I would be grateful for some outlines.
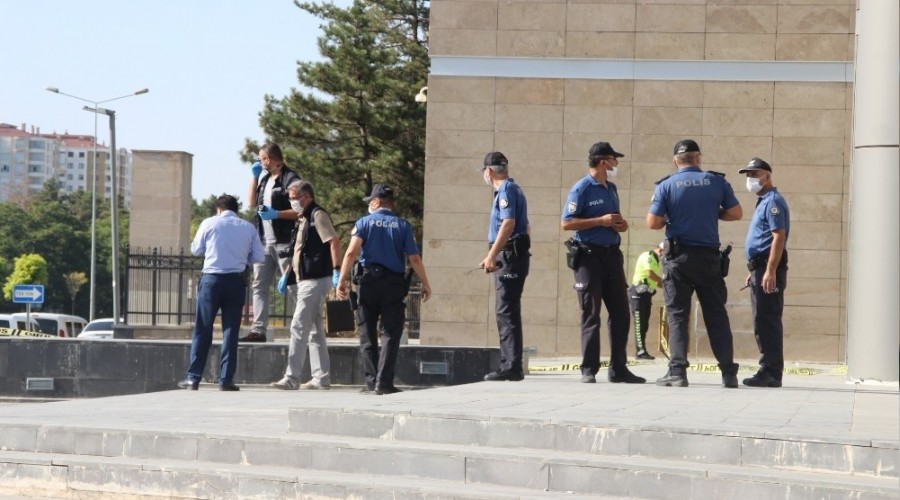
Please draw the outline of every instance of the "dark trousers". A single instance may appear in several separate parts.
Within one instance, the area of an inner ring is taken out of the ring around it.
[[[599,332],[601,307],[605,302],[608,318],[607,323],[609,332],[610,354],[610,370],[625,369],[627,361],[626,348],[630,318],[627,293],[628,286],[624,275],[624,260],[621,252],[618,248],[605,251],[594,251],[582,254],[575,270],[575,285],[581,309],[581,334],[583,359],[581,365],[582,374],[596,375],[600,367],[600,336]]]
[[[782,380],[782,376],[784,368],[783,345],[783,327],[782,318],[784,303],[784,292],[787,280],[787,266],[783,261],[776,270],[776,292],[769,294],[765,293],[761,286],[762,278],[765,272],[765,266],[758,268],[751,272],[751,305],[754,327],[754,333],[760,353],[760,370],[768,373],[778,380]]]
[[[406,290],[405,281],[402,275],[388,273],[378,278],[366,274],[360,279],[358,305],[356,312],[364,374],[367,387],[371,389],[393,387],[395,367],[405,320],[405,299]],[[378,346],[379,332],[381,345],[380,352]],[[379,318],[382,326],[379,331]]]
[[[692,295],[696,291],[714,356],[722,373],[736,374],[739,366],[733,362],[733,336],[725,305],[727,301],[727,290],[721,271],[721,259],[718,250],[685,248],[680,255],[664,260],[664,282],[666,308],[669,330],[670,361],[669,372],[673,375],[684,375],[688,366],[687,354]]]
[[[498,257],[503,266],[495,272],[496,302],[496,317],[498,329],[501,358],[500,370],[518,373],[523,373],[523,330],[521,314],[521,298],[526,278],[529,272],[530,264],[530,256],[527,250],[516,254],[511,251],[503,250]]]
[[[220,384],[232,383],[237,367],[237,359],[238,340],[242,310],[245,300],[245,285],[239,272],[229,274],[202,274],[198,287],[196,318],[193,332],[189,367],[186,376],[193,381],[201,381],[213,336],[213,325],[217,314],[221,309],[221,320],[223,332],[223,340],[220,352],[220,375],[218,380]]]
[[[631,310],[634,319],[635,341],[635,348],[638,353],[646,352],[645,340],[649,325],[649,320],[651,313],[653,292],[638,292],[634,286],[628,288],[628,293]]]

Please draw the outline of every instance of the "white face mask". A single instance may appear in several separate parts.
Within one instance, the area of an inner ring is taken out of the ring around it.
[[[290,200],[290,204],[292,209],[298,213],[302,213],[303,209],[301,205],[299,200]]]
[[[607,178],[609,179],[616,178],[618,169],[618,167],[616,166],[611,169],[613,170],[607,170]]]
[[[379,209],[375,207],[374,204],[369,204],[368,209],[368,213],[371,214],[375,213],[375,212]]]
[[[493,187],[493,183],[487,168],[484,171],[483,178],[484,182],[490,187]]]
[[[748,177],[746,180],[746,187],[749,192],[755,194],[759,192],[763,188],[759,180],[761,179]]]

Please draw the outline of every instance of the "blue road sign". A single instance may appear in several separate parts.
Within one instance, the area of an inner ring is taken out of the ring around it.
[[[42,304],[44,301],[44,285],[37,285],[29,284],[27,285],[14,285],[13,290],[13,303],[38,304]]]

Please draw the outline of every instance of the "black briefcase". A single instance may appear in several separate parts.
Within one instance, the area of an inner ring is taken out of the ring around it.
[[[349,299],[345,300],[326,300],[326,327],[327,333],[331,334],[339,332],[351,332],[355,330],[355,320]]]

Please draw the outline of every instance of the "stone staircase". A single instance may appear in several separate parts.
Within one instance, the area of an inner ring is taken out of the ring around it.
[[[485,498],[808,499],[894,499],[898,498],[898,443],[846,438],[815,438],[746,431],[720,431],[635,424],[600,426],[583,422],[530,418],[482,417],[472,414],[363,408],[341,409],[318,404],[291,408],[287,413],[287,431],[277,435],[137,430],[80,426],[13,424],[0,427],[0,494],[70,498],[393,498],[416,499]]]

